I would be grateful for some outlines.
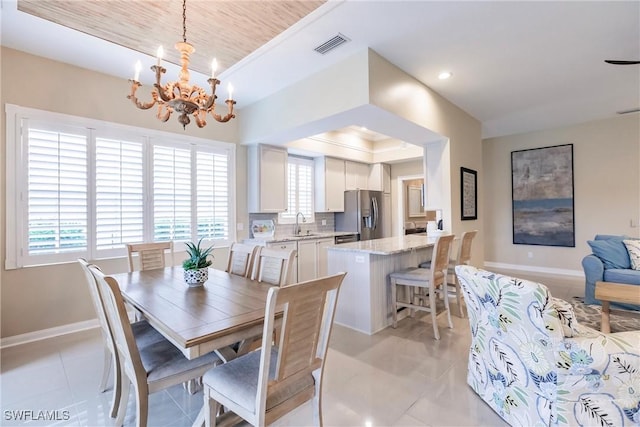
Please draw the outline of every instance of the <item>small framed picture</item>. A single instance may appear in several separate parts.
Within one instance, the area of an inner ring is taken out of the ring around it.
[[[461,168],[461,220],[477,220],[477,171],[462,167]]]

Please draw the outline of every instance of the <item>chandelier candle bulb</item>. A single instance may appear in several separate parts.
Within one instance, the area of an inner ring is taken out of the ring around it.
[[[135,68],[134,81],[139,81],[139,77],[142,66],[141,62],[138,60],[135,65]]]
[[[215,77],[215,73],[217,69],[218,63],[217,65],[217,60],[214,58],[211,63],[211,70],[212,68],[211,74],[211,78],[214,79]]]
[[[157,65],[159,66],[161,65],[161,61],[163,57],[163,52],[164,54],[163,47],[161,46],[159,46],[157,50]]]
[[[231,100],[234,98],[232,96],[233,92],[233,87],[231,83],[229,83],[228,86],[228,99]]]

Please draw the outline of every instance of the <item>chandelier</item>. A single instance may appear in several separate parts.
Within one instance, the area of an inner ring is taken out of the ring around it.
[[[228,107],[228,113],[223,116],[215,112],[216,89],[220,82],[215,76],[217,65],[216,58],[212,62],[212,75],[207,81],[211,87],[211,92],[209,96],[205,90],[195,85],[189,85],[190,76],[188,68],[189,62],[189,55],[195,52],[195,48],[186,40],[186,0],[183,0],[183,31],[182,42],[176,42],[175,47],[180,53],[181,69],[179,73],[179,81],[172,81],[161,86],[161,77],[167,70],[161,66],[163,51],[162,45],[158,48],[157,57],[157,64],[150,67],[157,77],[151,92],[152,100],[148,102],[140,102],[136,95],[136,90],[142,85],[139,81],[139,74],[142,67],[139,60],[135,65],[135,78],[128,80],[131,84],[131,93],[127,96],[139,109],[147,110],[158,103],[157,118],[165,123],[174,111],[179,114],[178,121],[182,124],[184,129],[191,122],[189,115],[193,116],[198,127],[202,129],[206,124],[206,116],[209,112],[217,122],[226,122],[235,117],[233,113],[236,102],[232,99],[233,86],[228,85],[229,97],[225,102]]]

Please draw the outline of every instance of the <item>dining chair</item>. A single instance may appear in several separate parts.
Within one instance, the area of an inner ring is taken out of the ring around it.
[[[171,257],[173,257],[173,241],[168,241],[166,242],[140,243],[132,244],[126,244],[128,253],[129,271],[131,272],[135,271],[134,266],[134,254],[138,254],[139,264],[139,270],[144,270],[165,268],[165,251],[169,249]]]
[[[471,252],[472,242],[478,232],[477,230],[465,232],[462,234],[460,244],[458,245],[457,256],[454,260],[450,258],[447,271],[447,295],[450,297],[455,297],[458,308],[459,317],[463,318],[465,317],[462,294],[458,278],[455,272],[455,267],[458,265],[468,265],[471,259]],[[430,268],[431,260],[418,265],[422,268]]]
[[[285,286],[291,283],[291,276],[293,269],[293,263],[295,259],[296,250],[287,250],[264,247],[259,247],[256,254],[256,259],[252,279],[257,281],[279,286]]]
[[[439,341],[440,337],[437,322],[437,315],[436,298],[439,293],[443,295],[449,328],[453,328],[449,306],[449,299],[446,294],[447,290],[446,279],[451,246],[455,235],[446,235],[437,237],[432,253],[431,268],[413,267],[393,272],[389,275],[391,283],[391,299],[394,305],[392,312],[393,328],[397,328],[397,310],[401,307],[409,308],[412,315],[414,310],[430,312],[433,325],[435,339]],[[414,288],[423,288],[428,291],[428,297],[422,295],[414,299]],[[399,301],[397,296],[398,292],[398,286],[404,286],[406,301]]]
[[[187,359],[178,348],[165,338],[145,347],[138,346],[128,319],[126,310],[118,282],[114,278],[104,275],[96,266],[88,266],[90,271],[96,281],[105,309],[107,320],[112,333],[114,346],[116,350],[121,372],[121,393],[115,426],[121,426],[125,418],[130,388],[133,384],[136,403],[136,426],[143,427],[147,425],[148,413],[148,395],[175,385],[199,378],[206,372],[221,362],[218,356],[213,352],[191,360]]]
[[[251,275],[256,252],[258,247],[254,245],[239,243],[235,242],[230,246],[227,267],[225,271],[229,273],[246,277],[250,277]]]
[[[338,274],[282,287],[269,288],[266,305],[262,344],[259,349],[239,357],[206,373],[203,378],[205,426],[215,426],[218,422],[225,424],[238,416],[256,427],[268,425],[308,400],[313,399],[314,416],[316,425],[322,425],[321,399],[323,374],[339,289],[346,273]],[[273,345],[271,338],[276,316],[282,310],[282,323],[279,329],[277,345]],[[221,406],[228,411],[216,417]]]
[[[89,268],[90,264],[84,258],[79,258],[78,261],[86,277],[90,295],[96,312],[102,335],[104,344],[104,358],[103,373],[99,388],[100,393],[106,391],[111,368],[114,367],[114,378],[113,393],[110,416],[116,417],[120,399],[121,377],[120,366],[111,331],[107,318],[103,302],[99,292],[97,283]],[[160,341],[164,340],[164,337],[145,320],[131,324],[131,328],[134,339],[138,347],[143,348]],[[99,269],[99,267],[92,265],[94,268]]]

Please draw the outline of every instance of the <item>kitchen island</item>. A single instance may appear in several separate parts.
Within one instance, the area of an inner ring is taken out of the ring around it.
[[[431,255],[437,236],[413,234],[402,236],[349,243],[328,247],[328,273],[348,272],[340,288],[335,317],[335,322],[367,334],[372,335],[392,324],[392,305],[389,274],[400,269],[417,266],[422,262],[431,260]]]

